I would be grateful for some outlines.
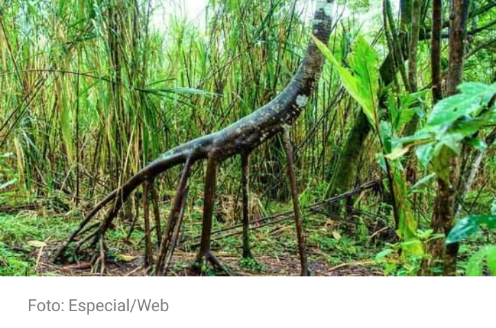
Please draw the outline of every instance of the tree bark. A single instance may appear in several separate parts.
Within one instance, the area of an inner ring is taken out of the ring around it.
[[[448,147],[444,147],[437,157],[438,164],[442,173],[437,180],[438,186],[431,226],[435,233],[447,235],[454,225],[455,220],[456,194],[456,189],[460,172],[458,156]],[[465,39],[470,0],[452,0],[450,11],[449,52],[447,91],[448,96],[456,94],[458,85],[462,82],[463,76]],[[443,262],[443,275],[456,275],[456,263],[459,245],[456,243],[445,246],[444,239],[437,239],[429,247],[431,257],[423,274],[433,274],[433,269],[438,263]]]
[[[243,229],[242,240],[243,244],[242,257],[246,259],[252,259],[253,257],[250,246],[249,233],[249,208],[250,210],[249,201],[249,154],[241,154],[242,168],[241,182],[242,188],[242,221]]]
[[[441,34],[443,21],[442,19],[443,5],[442,0],[432,0],[433,2],[432,22],[433,22],[432,28],[431,47],[431,65],[432,85],[433,103],[436,103],[443,98],[442,89],[442,78],[441,55]]]
[[[285,129],[283,137],[284,146],[287,158],[287,168],[291,190],[294,212],[294,218],[295,222],[301,266],[301,276],[307,276],[310,274],[308,265],[308,261],[307,257],[305,236],[301,218],[301,212],[299,202],[296,178],[294,166],[293,153],[293,149],[290,138],[289,129]]]

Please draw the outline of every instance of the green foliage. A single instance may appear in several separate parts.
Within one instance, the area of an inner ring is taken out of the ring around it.
[[[467,239],[479,231],[481,227],[494,230],[496,227],[496,200],[495,200],[490,214],[486,215],[470,215],[458,221],[449,234],[446,240],[446,244],[450,244],[460,242]],[[496,275],[496,245],[489,245],[483,247],[470,257],[466,267],[466,274],[469,276],[482,276],[485,264],[486,264],[492,275]]]
[[[459,242],[466,239],[477,232],[478,232],[480,227],[484,226],[490,229],[496,229],[496,214],[492,214],[488,215],[470,215],[458,221],[449,234],[445,242],[448,244]]]
[[[385,275],[412,276],[417,275],[422,260],[428,255],[422,252],[411,251],[398,257],[399,250],[406,250],[425,249],[428,243],[434,240],[445,237],[442,235],[433,233],[432,229],[422,230],[418,229],[415,233],[416,238],[412,238],[406,241],[390,244],[383,250],[376,254],[375,261],[383,265]]]
[[[466,271],[466,276],[483,276],[484,272],[485,263],[486,264],[490,272],[493,276],[496,276],[496,246],[490,245],[482,248],[472,256],[469,260],[467,264]]]
[[[388,157],[393,150],[395,134],[414,114],[415,108],[410,109],[409,106],[423,94],[417,94],[403,97],[400,102],[402,106],[398,109],[395,105],[391,111],[393,123],[379,120],[378,100],[380,75],[378,65],[378,56],[375,50],[367,43],[363,37],[358,37],[352,48],[352,52],[348,57],[350,69],[342,67],[332,53],[324,44],[314,37],[315,42],[324,55],[336,69],[345,88],[356,101],[360,104],[372,127],[378,134],[383,154],[379,155],[379,162],[391,181],[392,191],[395,201],[395,209],[398,222],[397,232],[400,238],[408,242],[403,245],[406,252],[418,255],[424,253],[420,243],[411,241],[416,241],[415,233],[417,226],[412,214],[411,206],[407,198],[408,193],[402,165],[400,161],[392,161]]]
[[[295,71],[307,43],[308,22],[298,14],[301,3],[292,0],[270,1],[210,1],[204,25],[174,16],[156,27],[156,2],[119,0],[73,0],[53,1],[23,0],[2,8],[1,44],[3,49],[0,77],[0,208],[14,211],[17,206],[43,204],[45,210],[67,211],[78,206],[85,209],[160,154],[185,141],[224,127],[274,98],[286,85]],[[295,123],[292,135],[296,157],[301,207],[323,200],[331,176],[336,177],[336,164],[342,159],[349,131],[358,125],[353,119],[355,104],[341,92],[343,86],[360,107],[377,136],[351,146],[353,164],[359,171],[352,183],[368,181],[388,174],[383,193],[367,192],[354,199],[354,205],[375,212],[383,194],[393,194],[398,209],[400,241],[376,257],[388,274],[415,274],[428,231],[416,229],[429,223],[432,200],[432,167],[441,176],[442,166],[436,157],[440,148],[447,148],[456,154],[463,144],[488,151],[483,173],[474,184],[484,186],[467,195],[477,206],[474,212],[484,213],[495,191],[496,163],[491,149],[475,131],[495,126],[494,110],[486,107],[494,92],[494,85],[471,83],[461,86],[462,93],[437,104],[422,129],[410,138],[401,139],[406,125],[416,115],[424,119],[429,87],[415,94],[405,94],[399,73],[394,87],[381,89],[378,66],[386,51],[384,35],[379,29],[380,12],[363,24],[363,17],[357,14],[376,4],[367,0],[347,3],[350,18],[342,17],[328,46],[317,44],[331,64],[324,67],[324,77],[308,108]],[[387,208],[378,210],[386,219],[351,216],[342,221],[335,217],[306,212],[304,223],[307,232],[311,260],[337,265],[369,259],[393,237],[390,204]],[[37,251],[27,241],[46,241],[52,247],[67,237],[74,224],[70,215],[55,218],[34,216],[0,216],[0,275],[33,275]],[[251,156],[251,188],[261,216],[290,211],[287,182],[283,178],[285,155],[277,141],[269,142]],[[253,253],[276,259],[294,258],[297,251],[293,226],[262,227],[253,234]],[[464,72],[465,80],[489,83],[494,77],[493,48],[476,49],[491,37],[487,34],[466,44],[468,51],[478,50],[467,61]],[[124,242],[129,230],[127,223],[119,220],[107,236],[110,255],[124,260],[130,248],[143,249],[143,232],[139,221],[128,242]],[[190,237],[200,235],[203,183],[201,172],[191,177],[184,235]],[[464,245],[463,262],[490,236],[475,236],[474,232],[491,226],[479,215],[470,215],[452,234],[460,241],[472,236]],[[235,199],[239,191],[239,161],[232,160],[222,167],[219,176],[219,193]],[[405,178],[403,155],[414,145],[425,168],[424,176],[411,187]],[[181,169],[176,169],[156,181],[161,200],[169,199]],[[214,241],[213,247],[239,257],[242,240],[237,236]],[[494,254],[485,249],[471,261],[469,273],[491,265]],[[428,41],[419,47],[419,67],[428,67],[428,45]],[[493,21],[492,13],[476,19],[480,27]],[[427,83],[431,80],[428,70],[421,70],[417,81]],[[257,270],[256,263],[240,261],[247,270]],[[385,97],[387,108],[379,108],[378,94]],[[215,221],[215,231],[230,224]],[[166,219],[168,207],[164,207],[162,217]],[[364,41],[374,39],[374,48]],[[234,205],[226,211],[236,213]],[[141,202],[139,193],[133,202]],[[205,274],[214,274],[206,267]]]
[[[421,104],[425,103],[425,97],[428,91],[429,90],[424,90],[412,94],[408,93],[388,93],[387,105],[389,112],[391,116],[391,123],[393,131],[401,132],[404,128],[407,123],[411,121],[414,116],[417,115],[422,117],[424,114],[422,110]]]
[[[420,162],[425,166],[433,161],[437,156],[441,154],[441,150],[446,147],[456,154],[460,154],[461,150],[461,146],[463,142],[467,143],[479,149],[484,149],[487,147],[482,140],[475,137],[476,132],[496,122],[496,107],[493,105],[490,109],[488,106],[491,100],[496,94],[496,84],[488,85],[480,83],[465,83],[459,86],[460,93],[442,100],[435,105],[432,111],[429,115],[426,123],[423,128],[418,131],[412,136],[406,137],[398,141],[400,145],[411,147],[413,145],[418,146],[416,153]],[[441,170],[442,165],[436,165],[435,161],[433,168],[437,175],[442,179],[445,175]],[[398,154],[405,153],[397,150]]]
[[[6,153],[4,154],[0,154],[0,204],[4,204],[7,203],[7,197],[13,194],[10,190],[15,184],[18,180],[18,172],[9,165],[9,160],[14,159],[14,153]]]
[[[355,100],[359,103],[372,126],[376,129],[378,122],[377,107],[378,101],[379,81],[378,58],[377,54],[373,48],[367,43],[363,37],[358,37],[351,49],[353,51],[348,57],[350,68],[349,70],[341,65],[329,49],[317,38],[313,37],[313,40],[329,62],[335,67],[345,88]]]
[[[0,214],[0,276],[30,275],[34,274],[33,269],[35,265],[38,249],[31,246],[34,242],[56,240],[61,240],[67,236],[75,227],[77,222],[67,222],[58,218],[44,218],[32,216],[6,216]]]
[[[241,268],[251,270],[249,271],[262,272],[265,268],[265,266],[254,259],[248,258],[241,258],[239,261],[239,265]]]

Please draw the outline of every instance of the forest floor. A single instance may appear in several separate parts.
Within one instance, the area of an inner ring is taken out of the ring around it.
[[[87,258],[82,258],[67,264],[55,264],[50,261],[50,255],[68,236],[81,219],[70,215],[60,216],[45,214],[35,211],[24,211],[16,214],[4,215],[0,214],[0,275],[32,275],[83,276],[101,274],[92,272]],[[346,220],[332,220],[320,214],[305,214],[305,225],[310,268],[313,276],[360,276],[383,275],[383,267],[374,260],[375,255],[383,249],[384,243],[378,242],[375,233],[389,230],[382,227],[369,228],[363,218],[353,217]],[[246,276],[260,275],[269,276],[280,276],[299,275],[300,269],[295,233],[292,219],[284,222],[254,230],[252,234],[252,251],[256,260],[242,260],[240,255],[241,251],[241,236],[237,235],[214,240],[212,246],[214,253],[229,269],[233,275]],[[109,233],[106,240],[109,248],[104,275],[119,276],[140,276],[147,275],[147,271],[143,268],[143,230],[139,222],[129,240],[125,240],[129,229],[129,222],[120,222]],[[182,245],[176,249],[168,274],[181,276],[190,275],[190,270],[195,258],[195,247]],[[199,235],[200,229],[198,218],[193,215],[185,219],[183,240]],[[215,223],[214,229],[228,227],[238,223],[234,222]],[[215,275],[220,273],[207,270],[205,275]]]
[[[257,256],[256,263],[261,268],[249,268],[242,265],[238,256],[222,253],[216,253],[217,258],[226,266],[230,269],[231,274],[235,276],[292,276],[299,275],[300,265],[297,254],[292,254],[292,256],[282,256],[275,258],[268,256]],[[367,260],[348,263],[342,263],[333,267],[323,259],[319,259],[313,258],[309,263],[311,274],[317,276],[383,276],[383,271],[377,265],[374,260]],[[55,265],[49,261],[48,251],[44,251],[41,256],[36,272],[37,275],[76,276],[85,276],[102,275],[99,273],[92,273],[89,262],[81,262],[80,264],[62,265]],[[136,252],[129,256],[132,260],[123,261],[121,260],[108,260],[106,264],[105,276],[144,276],[148,274],[147,270],[143,268],[143,258],[140,253]],[[175,262],[169,270],[167,275],[174,276],[187,276],[194,275],[190,268],[195,259],[196,254],[189,252],[177,252],[174,257]],[[37,257],[37,252],[33,252],[32,257]],[[210,275],[216,275],[212,271]]]

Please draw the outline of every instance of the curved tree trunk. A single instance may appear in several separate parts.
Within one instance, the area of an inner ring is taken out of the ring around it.
[[[307,104],[309,98],[319,79],[324,60],[322,55],[314,43],[310,41],[303,61],[291,81],[281,94],[264,106],[247,116],[221,130],[185,143],[167,152],[137,173],[121,186],[109,194],[91,210],[65,244],[55,254],[56,259],[61,257],[67,248],[83,230],[90,220],[105,206],[111,205],[107,215],[95,232],[78,243],[78,250],[84,242],[89,242],[90,246],[95,246],[101,240],[125,201],[136,188],[147,181],[152,181],[156,176],[177,165],[188,162],[188,167],[198,161],[208,159],[212,173],[214,162],[216,167],[227,159],[236,155],[249,153],[261,144],[293,124]],[[333,0],[318,0],[314,17],[312,32],[318,39],[327,45],[332,26],[332,6]],[[215,184],[215,174],[210,174],[210,182]],[[210,213],[204,213],[204,220],[208,222]],[[205,205],[207,209],[210,201],[211,195]],[[159,267],[155,272],[161,272]],[[204,236],[203,241],[209,238]]]

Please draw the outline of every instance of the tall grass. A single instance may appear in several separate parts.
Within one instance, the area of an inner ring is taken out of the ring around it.
[[[291,0],[210,0],[205,15],[205,24],[198,24],[170,13],[170,18],[160,30],[151,27],[157,0],[26,0],[0,2],[0,185],[15,180],[15,184],[0,190],[0,203],[46,200],[52,205],[66,209],[76,205],[90,204],[165,151],[187,140],[216,130],[248,114],[274,97],[289,81],[299,63],[308,38],[307,2]],[[292,130],[300,187],[323,194],[329,182],[348,132],[359,109],[344,92],[330,66],[326,66],[318,92]],[[252,156],[253,190],[266,199],[287,197],[283,154],[279,139],[268,142]],[[344,61],[361,26],[349,8],[348,17],[337,24],[330,45],[337,57]],[[232,159],[221,170],[221,190],[234,194],[239,192],[239,159]],[[370,139],[362,153],[359,180],[368,180],[378,173],[374,155],[377,145]],[[173,170],[158,182],[163,197],[174,187],[178,172]],[[387,49],[379,28],[367,34],[372,39],[380,36],[378,48]]]
[[[16,194],[29,199],[53,197],[66,203],[92,200],[117,185],[148,162],[173,146],[226,125],[253,111],[274,97],[290,79],[301,58],[307,37],[304,7],[293,1],[210,1],[204,30],[188,20],[171,15],[166,29],[152,30],[150,24],[154,9],[150,0],[73,0],[69,1],[21,1],[2,9],[0,38],[1,52],[0,138],[2,153],[13,152],[10,164],[16,164],[17,170],[8,174],[10,179],[17,178]],[[308,111],[295,129],[293,135],[296,144],[303,144],[299,152],[300,164],[315,168],[308,171],[310,175],[326,173],[313,171],[331,159],[327,155],[330,125],[323,109],[337,92],[336,84],[326,79],[321,100],[314,99],[313,109]],[[256,186],[261,190],[280,181],[282,156],[278,141],[267,144],[252,162],[258,173]],[[236,181],[238,163],[234,162],[224,169],[227,181]],[[236,183],[229,182],[225,187],[232,191],[238,188]],[[319,136],[305,141],[307,131]],[[312,155],[318,150],[324,154],[320,158]]]

